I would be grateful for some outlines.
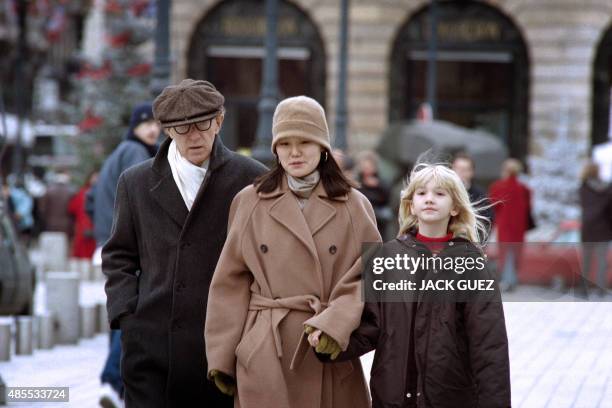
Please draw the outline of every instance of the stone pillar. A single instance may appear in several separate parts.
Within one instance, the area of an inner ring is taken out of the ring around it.
[[[56,324],[54,332],[55,338],[58,344],[68,344],[77,342],[80,334],[79,303],[79,274],[67,272],[48,272],[46,281],[47,309],[54,314]]]

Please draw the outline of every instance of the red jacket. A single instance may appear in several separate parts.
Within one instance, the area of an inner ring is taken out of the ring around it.
[[[68,205],[68,212],[74,219],[74,236],[72,252],[72,256],[78,258],[91,258],[96,247],[96,243],[93,237],[93,225],[91,220],[85,210],[85,196],[90,187],[83,187],[70,201]]]
[[[514,176],[494,182],[491,186],[489,192],[490,201],[494,204],[494,224],[497,228],[497,236],[499,242],[524,242],[524,235],[528,228],[528,220],[530,212],[530,190]]]

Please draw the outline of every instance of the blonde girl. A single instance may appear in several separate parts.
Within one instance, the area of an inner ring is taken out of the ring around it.
[[[400,407],[456,408],[467,407],[510,407],[510,387],[508,345],[502,304],[495,284],[495,296],[484,301],[429,300],[428,294],[419,289],[418,301],[400,302],[379,301],[366,303],[360,326],[352,335],[347,350],[339,355],[335,361],[343,361],[376,349],[370,380],[373,408]],[[383,251],[387,256],[431,257],[475,259],[483,257],[481,243],[485,236],[484,219],[469,201],[468,193],[456,173],[446,166],[439,164],[418,164],[412,172],[407,186],[402,192],[399,218],[400,232],[399,237],[384,244]],[[423,268],[416,274],[424,281],[443,275],[440,271]],[[493,278],[485,268],[470,278]],[[470,271],[461,277],[470,277]]]

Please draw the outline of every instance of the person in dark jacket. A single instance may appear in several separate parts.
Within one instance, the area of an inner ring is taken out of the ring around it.
[[[114,205],[117,186],[120,175],[129,168],[153,157],[157,150],[161,129],[160,125],[154,118],[151,103],[143,103],[136,106],[131,113],[129,127],[124,139],[103,163],[97,182],[92,186],[87,194],[88,206],[92,209],[94,229],[93,233],[97,249],[94,256],[94,263],[98,263],[102,247],[110,236],[111,232]],[[120,398],[123,394],[123,384],[120,373],[121,345],[121,330],[112,330],[110,336],[110,349],[101,376],[102,388],[100,394],[100,404],[105,407],[121,406]]]
[[[487,228],[490,229],[493,219],[493,211],[491,207],[485,191],[478,186],[473,181],[475,170],[475,164],[471,156],[466,153],[458,153],[453,156],[452,169],[455,171],[462,181],[467,190],[471,203],[482,209],[481,214],[482,215],[487,218],[486,223]]]
[[[319,359],[326,361],[345,361],[375,349],[370,384],[373,408],[417,407],[422,408],[507,408],[511,406],[508,344],[502,303],[498,286],[485,297],[473,297],[461,292],[443,298],[421,288],[421,283],[441,278],[447,279],[470,278],[474,281],[484,279],[494,282],[494,278],[487,268],[462,270],[457,267],[441,270],[428,261],[427,266],[417,269],[414,275],[417,290],[399,296],[389,291],[375,293],[376,302],[370,297],[372,272],[366,270],[365,288],[367,301],[359,328],[353,332],[347,349],[336,356],[318,352]],[[442,259],[444,264],[451,258],[456,266],[461,258],[464,265],[468,265],[467,259],[473,260],[472,265],[485,258],[478,243],[486,230],[483,217],[477,215],[470,203],[468,194],[459,177],[444,165],[416,165],[402,194],[400,210],[400,237],[383,245],[379,253],[385,258],[395,259],[397,255],[412,259]],[[403,269],[398,276],[407,277]]]
[[[74,222],[67,210],[69,201],[76,192],[71,183],[71,176],[67,170],[61,169],[54,176],[53,180],[47,189],[45,195],[41,198],[39,206],[39,211],[43,219],[44,227],[44,231],[63,232],[70,241],[72,239],[73,227]]]
[[[135,107],[130,117],[129,128],[124,139],[113,151],[103,164],[97,181],[88,194],[88,204],[93,213],[94,237],[98,247],[102,247],[110,236],[113,217],[113,210],[117,185],[121,173],[131,167],[155,156],[157,149],[161,130],[159,125],[153,116],[151,103],[144,103]]]
[[[166,87],[154,101],[153,108],[155,116],[169,136],[162,144],[155,158],[133,167],[122,174],[118,183],[112,232],[102,251],[102,269],[106,277],[107,310],[112,329],[122,329],[122,349],[121,372],[125,388],[126,407],[232,407],[232,399],[222,394],[205,376],[207,372],[204,338],[204,327],[209,286],[226,237],[230,204],[236,194],[267,169],[260,163],[231,151],[224,146],[218,134],[224,119],[224,96],[208,81],[185,79],[180,84]]]
[[[378,169],[378,156],[372,151],[364,151],[358,159],[357,172],[357,181],[359,185],[358,190],[365,195],[372,205],[376,214],[377,225],[379,232],[384,239],[386,232],[387,223],[391,221],[394,217],[389,206],[390,190],[384,181],[380,179]]]
[[[595,259],[597,264],[596,283],[598,287],[598,291],[601,296],[605,295],[607,284],[607,255],[612,237],[612,185],[604,182],[599,177],[599,167],[590,161],[584,167],[581,179],[582,183],[579,192],[582,211],[581,238],[583,245],[583,259],[582,274],[584,285],[584,292],[588,297],[588,289],[587,284],[590,274],[593,258]]]

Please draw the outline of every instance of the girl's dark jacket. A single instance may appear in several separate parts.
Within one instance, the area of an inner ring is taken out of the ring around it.
[[[370,383],[374,408],[426,407],[430,408],[495,407],[506,408],[511,406],[508,345],[503,309],[498,288],[495,282],[495,290],[485,298],[472,299],[462,302],[452,302],[449,298],[435,299],[424,293],[420,293],[410,301],[366,302],[360,326],[352,335],[348,349],[339,356],[337,362],[360,356],[376,348]],[[416,241],[411,233],[384,244],[382,251],[388,255],[431,256],[429,249],[422,243]],[[447,243],[437,256],[444,257],[482,257],[482,252],[468,241],[462,238],[454,238]],[[479,272],[467,271],[459,277],[467,277],[469,273],[478,273],[478,279],[495,279],[486,268]],[[440,271],[428,270],[421,275],[427,278]],[[414,353],[409,353],[410,342],[414,335]],[[411,369],[410,355],[414,356]]]

